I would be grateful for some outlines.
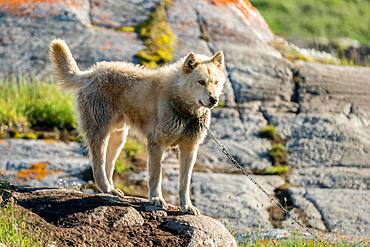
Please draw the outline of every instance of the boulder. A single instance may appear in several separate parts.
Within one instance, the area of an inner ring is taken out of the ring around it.
[[[57,241],[58,246],[68,246],[72,243],[76,245],[105,246],[114,244],[128,246],[187,246],[191,247],[204,246],[236,247],[236,241],[226,228],[218,221],[206,216],[195,216],[182,214],[177,207],[169,205],[169,209],[165,210],[151,205],[145,200],[141,198],[129,197],[120,198],[107,194],[86,194],[76,191],[63,189],[41,188],[13,187],[11,192],[7,191],[1,193],[11,193],[11,197],[16,199],[13,208],[21,210],[29,216],[25,218],[26,224],[32,225],[33,229],[38,230],[35,234],[41,234],[42,238],[45,243]]]

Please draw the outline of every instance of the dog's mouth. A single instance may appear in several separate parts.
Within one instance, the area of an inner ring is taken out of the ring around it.
[[[209,106],[208,104],[208,106],[204,104],[200,99],[199,102],[200,105],[209,109],[213,109],[215,106],[216,105]]]
[[[200,105],[204,107],[208,107],[206,105],[205,106],[201,100],[199,100]]]

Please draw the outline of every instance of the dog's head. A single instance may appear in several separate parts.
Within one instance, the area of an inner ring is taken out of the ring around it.
[[[188,98],[188,102],[199,107],[203,106],[209,108],[213,108],[218,104],[220,95],[221,95],[225,81],[225,71],[224,56],[222,51],[219,51],[211,57],[207,57],[202,55],[197,55],[193,53],[189,54],[184,61],[183,68],[183,85],[182,90],[185,90]]]

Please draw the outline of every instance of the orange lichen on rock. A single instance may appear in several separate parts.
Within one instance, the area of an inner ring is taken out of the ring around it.
[[[213,4],[218,5],[225,5],[223,6],[233,5],[240,11],[247,20],[253,22],[257,22],[263,27],[270,31],[270,29],[268,25],[259,13],[257,9],[247,0],[210,0]]]
[[[216,5],[226,5],[233,4],[239,8],[246,17],[250,16],[251,13],[257,13],[257,11],[253,6],[248,0],[212,0],[212,2]]]
[[[42,141],[46,144],[52,144],[50,145],[55,144],[59,143],[55,140],[51,139],[46,139]]]
[[[60,170],[48,170],[48,163],[44,162],[39,162],[37,163],[31,164],[31,166],[29,168],[18,171],[17,177],[20,179],[25,180],[34,179],[41,180],[45,178],[49,175],[61,172]]]

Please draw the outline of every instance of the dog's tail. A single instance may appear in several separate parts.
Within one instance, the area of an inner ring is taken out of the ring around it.
[[[62,87],[68,89],[74,90],[80,88],[83,78],[84,73],[80,71],[76,63],[75,59],[74,59],[70,50],[64,40],[59,39],[55,39],[50,43],[49,50],[49,56],[53,66],[54,73],[60,81]]]

